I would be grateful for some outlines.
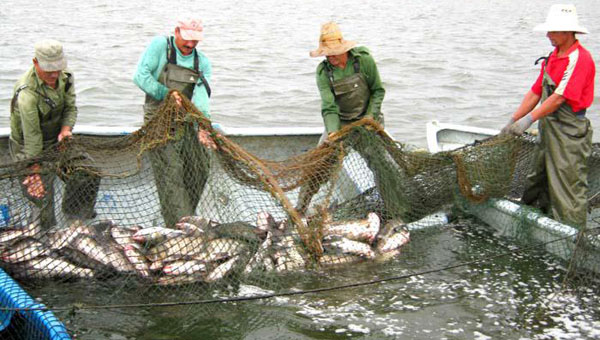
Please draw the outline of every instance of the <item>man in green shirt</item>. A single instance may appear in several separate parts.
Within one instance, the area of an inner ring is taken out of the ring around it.
[[[25,161],[30,160],[29,173],[22,182],[25,195],[41,209],[42,226],[49,227],[56,223],[54,214],[53,183],[55,177],[51,169],[44,169],[36,158],[62,140],[72,136],[72,129],[77,119],[77,108],[75,104],[75,93],[72,74],[66,71],[66,61],[61,43],[54,40],[45,40],[35,44],[35,55],[32,66],[16,83],[10,108],[11,114],[11,132],[9,140],[9,149],[11,157],[14,161]],[[67,180],[67,187],[63,196],[63,210],[68,218],[92,218],[95,214],[93,208],[99,184],[99,178],[86,176],[85,174],[71,174]]]
[[[366,47],[355,47],[356,42],[344,40],[339,26],[334,21],[322,24],[318,49],[310,52],[311,57],[327,57],[318,66],[316,72],[316,79],[321,98],[321,110],[326,130],[320,141],[326,141],[334,133],[346,125],[366,117],[370,117],[383,125],[383,115],[381,111],[381,107],[385,93],[375,61]],[[307,186],[303,186],[300,192],[297,208],[300,213],[304,214],[312,197],[318,190],[323,181],[329,176],[319,176],[321,180],[309,182]],[[371,161],[373,150],[362,143],[353,146],[366,161],[372,170]],[[378,173],[374,170],[376,185],[378,185]]]
[[[328,135],[339,130],[343,126],[365,117],[370,117],[383,124],[383,116],[381,112],[381,107],[385,93],[375,61],[366,47],[355,47],[356,42],[344,40],[341,32],[337,24],[333,22],[328,22],[322,26],[318,49],[309,53],[311,57],[327,56],[318,66],[316,73],[317,83],[321,98],[321,109],[326,131]]]

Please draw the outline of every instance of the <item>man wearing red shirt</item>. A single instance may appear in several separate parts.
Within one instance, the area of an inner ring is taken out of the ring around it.
[[[542,63],[540,75],[517,109],[513,114],[509,123],[501,132],[520,136],[535,121],[539,120],[539,142],[536,146],[532,170],[527,179],[526,188],[521,201],[526,204],[538,203],[539,207],[546,213],[551,212],[554,218],[561,222],[584,229],[587,221],[588,159],[591,153],[592,130],[589,120],[585,117],[587,108],[592,104],[594,92],[595,64],[590,54],[575,37],[576,33],[589,33],[586,29],[579,24],[575,6],[562,5],[552,5],[545,23],[536,26],[534,30],[547,32],[547,36],[555,49]],[[541,99],[541,105],[536,108]]]

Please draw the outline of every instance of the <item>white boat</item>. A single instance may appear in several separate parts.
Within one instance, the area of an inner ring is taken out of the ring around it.
[[[582,240],[578,239],[579,230],[552,219],[530,208],[506,199],[491,199],[481,204],[473,203],[466,200],[463,210],[476,217],[495,229],[499,235],[523,239],[524,237],[531,242],[538,242],[544,245],[547,251],[566,261],[572,261],[576,249]],[[443,123],[436,121],[430,121],[426,126],[428,148],[430,152],[451,151],[466,145],[487,139],[499,133],[499,130]],[[600,239],[596,236],[585,236],[585,259],[576,265],[600,274]],[[588,216],[587,230],[592,230],[600,226],[595,220],[600,216],[600,209],[593,209]],[[589,178],[596,178],[596,172],[593,168]]]
[[[323,131],[322,127],[308,128],[297,127],[281,128],[227,128],[213,123],[216,129],[251,153],[260,158],[276,161],[280,161],[305,152],[317,146],[320,137]],[[156,190],[152,189],[153,183],[152,171],[148,171],[149,175],[145,177],[144,183],[139,183],[133,188],[127,183],[117,190],[120,196],[116,197],[114,187],[120,184],[119,180],[109,179],[102,181],[95,207],[98,212],[98,219],[103,219],[105,215],[118,214],[125,217],[119,222],[132,223],[140,223],[139,218],[157,221],[162,221]],[[215,213],[222,217],[229,218],[233,221],[255,218],[255,212],[249,217],[244,215],[257,209],[246,197],[240,197],[233,186],[229,188],[218,188],[218,193],[222,203],[216,211],[202,212],[207,215]],[[37,313],[20,312],[32,332],[38,332],[40,339],[69,339],[66,329],[50,310]],[[363,173],[361,181],[352,180],[358,172],[370,173],[364,160],[355,152],[347,157],[354,163],[353,170],[345,166],[342,175],[349,179],[345,187],[340,188],[340,198],[351,198],[364,192],[374,186],[373,178],[365,178]],[[32,306],[34,300],[7,274],[0,267],[0,307],[20,309]],[[108,138],[116,138],[133,133],[138,127],[107,127],[76,125],[73,134],[84,136],[100,136]],[[437,212],[405,226],[411,231],[444,226],[448,223],[448,215],[444,212]],[[16,214],[27,215],[9,202],[0,198],[0,228],[9,226],[12,220],[17,220]],[[9,128],[0,128],[0,163],[10,162],[8,151]],[[0,313],[0,336],[3,329],[10,326],[15,311]],[[19,186],[0,182],[0,191],[18,197],[20,190]],[[57,217],[61,214],[58,200],[56,206]],[[142,217],[136,215],[142,208],[146,215]],[[363,165],[356,170],[357,162]],[[60,181],[55,181],[55,185],[61,186]],[[35,307],[44,307],[40,303]],[[206,188],[205,192],[212,191]],[[207,186],[211,185],[209,180]]]

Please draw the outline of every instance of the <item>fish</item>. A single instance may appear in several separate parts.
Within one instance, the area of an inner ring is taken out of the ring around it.
[[[201,272],[206,272],[206,264],[201,261],[197,260],[181,260],[179,261],[171,262],[163,267],[162,271],[167,275],[189,275]]]
[[[0,244],[5,245],[9,245],[21,239],[28,237],[34,237],[41,233],[41,224],[39,219],[37,219],[27,225],[26,227],[22,228],[4,229],[0,234]]]
[[[277,228],[277,224],[276,222],[270,213],[263,211],[257,213],[257,215],[256,228],[264,232]]]
[[[193,257],[191,257],[195,260],[201,261],[206,263],[218,261],[242,254],[244,254],[247,250],[247,246],[241,241],[231,239],[223,238],[212,240],[207,242],[204,249]]]
[[[216,222],[209,219],[209,218],[198,216],[184,216],[177,222],[180,223],[189,223],[194,225],[198,228],[204,230],[209,229],[213,227],[218,224]]]
[[[49,253],[49,249],[42,243],[32,238],[27,238],[19,241],[12,246],[8,249],[0,254],[0,258],[3,262],[12,263],[17,263],[21,262],[28,261],[38,256],[42,255],[46,255]]]
[[[376,254],[372,249],[370,245],[366,243],[349,239],[341,236],[335,235],[330,236],[325,236],[323,246],[326,251],[331,252],[335,254],[351,254],[365,257],[366,258],[374,258]]]
[[[384,224],[380,229],[378,234],[377,235],[376,240],[377,244],[381,242],[389,237],[393,234],[397,232],[400,228],[402,228],[407,224],[400,218],[395,218],[387,221]]]
[[[216,234],[216,238],[228,238],[232,239],[241,240],[252,244],[256,244],[260,243],[264,233],[263,231],[258,229],[254,226],[248,223],[241,221],[234,222],[215,225],[212,229]]]
[[[142,229],[133,234],[132,239],[138,243],[142,243],[153,244],[162,242],[168,239],[176,237],[182,235],[184,235],[183,231],[179,230],[162,227],[151,227]]]
[[[404,245],[410,241],[410,234],[408,230],[403,229],[399,229],[398,231],[390,235],[389,237],[379,240],[376,249],[379,254],[383,254],[391,252],[397,252]]]
[[[380,228],[380,219],[376,213],[372,212],[368,214],[367,219],[349,221],[323,222],[323,235],[335,235],[342,236],[348,239],[356,241],[366,241],[370,244],[375,240]]]
[[[15,270],[14,277],[19,278],[65,278],[69,277],[74,278],[90,278],[94,277],[94,270],[79,267],[61,259],[45,256],[41,256],[30,260],[19,265],[19,270]]]
[[[126,258],[133,266],[135,270],[140,276],[145,277],[150,277],[150,270],[149,265],[146,258],[142,253],[137,244],[127,244],[123,246],[124,254]]]
[[[160,261],[163,262],[168,262],[177,260],[183,258],[193,256],[201,252],[206,241],[204,237],[190,236],[182,234],[166,240],[149,249],[146,254],[147,258],[152,262]]]
[[[215,268],[206,276],[205,281],[211,283],[219,280],[225,277],[232,272],[235,266],[241,257],[237,255],[230,258],[226,261],[219,265]]]
[[[285,235],[275,240],[275,246],[274,244],[275,252],[273,255],[275,259],[275,270],[279,272],[295,270],[304,268],[306,264],[306,261],[300,252],[294,236],[292,235]]]
[[[87,235],[80,235],[74,239],[69,246],[76,250],[77,250],[94,260],[108,267],[111,267],[120,272],[130,272],[135,271],[135,268],[115,246],[109,243],[105,245],[101,245],[93,238]]]
[[[140,226],[135,226],[131,228],[125,228],[115,225],[110,228],[109,232],[112,238],[123,250],[126,245],[136,244],[136,242],[133,238],[134,235],[142,229]]]
[[[79,235],[84,234],[90,236],[94,234],[94,231],[77,220],[68,227],[48,232],[46,239],[48,243],[50,249],[57,250],[61,249],[67,246]]]
[[[244,270],[244,274],[250,274],[258,266],[264,263],[264,257],[268,257],[268,253],[271,248],[273,242],[272,237],[272,232],[268,230],[265,239],[256,252],[249,261],[246,266]]]
[[[194,224],[186,222],[180,222],[176,224],[175,223],[175,228],[182,231],[185,234],[191,236],[201,236],[208,235],[208,233],[203,229]]]

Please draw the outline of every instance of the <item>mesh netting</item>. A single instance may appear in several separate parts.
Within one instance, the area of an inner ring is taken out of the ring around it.
[[[435,216],[445,215],[459,207],[501,231],[499,237],[510,236],[516,245],[543,249],[562,262],[561,280],[571,288],[584,287],[597,291],[598,265],[594,216],[584,232],[554,222],[557,227],[548,229],[545,217],[532,209],[508,206],[497,198],[520,198],[534,143],[531,138],[497,137],[452,151],[432,154],[395,142],[374,122],[366,119],[345,127],[327,142],[307,152],[279,161],[260,159],[216,131],[186,99],[181,109],[172,101],[166,102],[154,119],[133,134],[119,137],[77,136],[30,161],[5,163],[0,165],[0,190],[3,194],[3,228],[0,232],[1,268],[28,288],[52,285],[73,292],[59,301],[48,298],[48,309],[32,301],[26,304],[28,311],[7,297],[1,306],[17,309],[4,312],[16,330],[3,333],[18,338],[49,338],[44,327],[24,320],[40,320],[56,332],[66,332],[53,318],[52,310],[62,319],[73,320],[90,310],[102,309],[126,319],[128,307],[140,313],[157,313],[171,322],[160,330],[165,334],[189,334],[208,326],[202,321],[218,316],[223,308],[216,301],[250,285],[274,294],[289,292],[289,281],[308,272],[332,274],[344,267],[362,263],[385,263],[401,257],[413,274],[433,268],[413,267],[425,257],[414,243],[446,223]],[[45,188],[46,197],[34,198],[21,183],[31,174],[33,162],[41,165],[39,173]],[[600,158],[595,151],[591,161],[590,202],[594,205],[600,186],[596,171]],[[217,148],[203,146],[196,134],[198,126],[209,132]],[[249,329],[268,322],[269,316],[247,320]],[[258,313],[271,314],[269,306],[258,305]]]

